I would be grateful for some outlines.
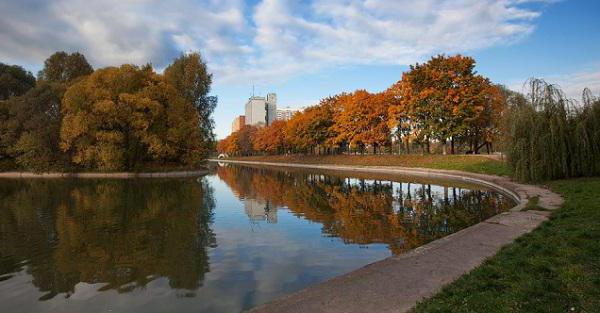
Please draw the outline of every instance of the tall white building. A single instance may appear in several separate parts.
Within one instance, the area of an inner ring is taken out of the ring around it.
[[[302,109],[294,109],[287,107],[285,108],[276,110],[276,119],[285,121],[290,120],[295,113],[302,111]]]
[[[254,96],[250,97],[245,107],[245,125],[260,125],[264,126],[269,125],[276,119],[277,103],[277,97],[275,93],[269,93],[266,98],[262,97]]]

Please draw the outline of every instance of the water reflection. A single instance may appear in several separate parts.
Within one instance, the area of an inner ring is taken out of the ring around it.
[[[183,180],[172,180],[168,182],[146,181],[35,180],[31,181],[3,181],[0,187],[2,201],[0,205],[0,280],[10,279],[11,274],[25,269],[33,277],[32,284],[45,293],[38,300],[48,300],[61,293],[69,297],[79,282],[104,284],[98,291],[114,289],[120,293],[143,287],[157,277],[167,277],[170,288],[194,291],[200,287],[205,273],[209,271],[207,247],[214,247],[216,242],[210,226],[215,204],[210,187],[206,183],[196,184]]]
[[[322,224],[322,232],[328,236],[339,237],[347,244],[358,244],[385,243],[395,255],[474,224],[508,209],[513,204],[496,192],[422,183],[406,183],[339,176],[334,174],[326,175],[299,170],[293,171],[278,171],[270,169],[233,166],[216,168],[219,178],[226,182],[238,197],[245,200],[246,213],[252,221],[265,220],[271,223],[277,223],[277,208],[286,208],[298,216]]]
[[[215,168],[213,174],[200,180],[188,179],[116,180],[0,180],[0,311],[23,312],[233,312],[242,310],[355,269],[390,255],[400,253],[478,222],[511,206],[510,201],[498,194],[472,186],[408,179],[401,183],[394,177],[376,180],[364,175],[228,166]]]

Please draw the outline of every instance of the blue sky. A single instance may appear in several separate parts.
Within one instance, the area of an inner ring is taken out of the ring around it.
[[[452,54],[459,53],[476,57],[478,72],[497,82],[519,91],[526,79],[533,76],[561,85],[569,96],[578,97],[585,86],[590,87],[596,95],[600,92],[600,1],[570,0],[427,0],[414,1],[394,0],[262,0],[255,1],[220,0],[56,0],[52,1],[30,0],[10,1],[0,1],[0,62],[22,65],[36,73],[47,56],[58,50],[83,52],[95,68],[126,63],[141,64],[152,62],[159,72],[175,57],[183,51],[200,50],[214,75],[213,94],[219,96],[219,104],[215,113],[216,133],[220,139],[229,134],[232,119],[243,112],[243,107],[254,86],[257,94],[276,92],[280,106],[298,107],[317,103],[321,97],[362,88],[372,91],[381,91],[397,81],[410,64],[421,62],[438,53]]]

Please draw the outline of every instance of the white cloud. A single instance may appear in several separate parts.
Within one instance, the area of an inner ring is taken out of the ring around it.
[[[149,61],[161,68],[182,51],[193,49],[201,49],[209,59],[215,60],[244,52],[244,47],[234,34],[244,32],[246,28],[242,0],[216,1],[211,0],[197,1],[177,0],[173,1],[143,0],[104,0],[100,1],[60,0],[46,2],[40,0],[0,1],[0,59],[15,62],[41,62],[54,51],[61,50],[73,51],[78,50],[84,53],[95,66],[102,66],[125,63],[143,64]]]
[[[97,66],[125,63],[141,64],[150,61],[158,67],[163,67],[182,50],[202,50],[217,80],[224,82],[272,81],[332,66],[362,64],[411,64],[437,53],[460,53],[516,41],[534,31],[534,21],[541,13],[524,7],[523,0],[316,0],[304,2],[288,0],[264,0],[249,8],[243,0],[177,0],[168,2],[156,0],[57,0],[46,2],[38,0],[0,2],[0,59],[15,63],[38,63],[56,50],[80,50]]]
[[[579,101],[582,99],[583,89],[588,88],[596,96],[600,96],[600,66],[589,70],[563,74],[559,75],[551,75],[536,77],[537,78],[544,79],[547,83],[557,85],[565,93],[566,97]],[[525,84],[528,80],[521,80],[519,81],[514,81],[508,85],[510,89],[526,94],[528,92],[528,88]]]

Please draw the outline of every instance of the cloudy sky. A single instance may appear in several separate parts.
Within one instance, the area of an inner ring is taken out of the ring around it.
[[[150,62],[160,71],[183,51],[200,50],[214,75],[213,94],[219,96],[219,104],[215,115],[217,135],[221,138],[229,133],[233,116],[243,113],[243,106],[254,85],[257,94],[278,93],[279,106],[297,107],[316,103],[320,98],[343,91],[365,88],[371,91],[380,91],[398,80],[410,63],[421,62],[438,53],[452,54],[461,53],[475,57],[478,63],[477,70],[493,80],[519,90],[526,79],[533,75],[561,85],[572,96],[579,96],[583,87],[589,86],[596,95],[600,92],[600,0],[416,0],[258,0],[252,1],[230,0],[51,0],[0,0],[0,62],[21,65],[36,73],[46,57],[58,50],[83,52],[95,68],[125,63],[142,64]]]

